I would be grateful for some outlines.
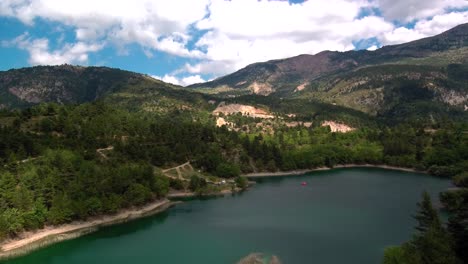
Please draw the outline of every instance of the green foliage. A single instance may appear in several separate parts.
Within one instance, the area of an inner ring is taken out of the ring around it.
[[[384,253],[382,264],[401,264],[408,263],[404,261],[404,252],[401,246],[392,246],[390,247],[385,248]]]
[[[452,247],[452,243],[451,238],[445,229],[435,226],[431,226],[424,234],[415,237],[410,243],[403,246],[404,250],[404,259],[408,261],[411,264],[455,264],[460,263]]]
[[[245,177],[237,177],[235,180],[236,186],[241,189],[246,189],[248,186],[248,179]]]
[[[222,177],[227,178],[231,178],[238,177],[240,174],[240,169],[237,165],[233,164],[225,163],[220,163],[216,168],[216,172],[215,170],[216,175]]]
[[[21,211],[16,208],[8,208],[0,214],[0,235],[4,237],[7,235],[13,234],[14,235],[23,230],[24,226],[24,221],[21,215]]]
[[[305,169],[351,163],[364,164],[385,164],[429,170],[434,174],[450,176],[467,170],[468,151],[467,146],[466,125],[447,123],[434,125],[434,130],[427,132],[418,124],[408,124],[391,127],[371,125],[359,119],[353,119],[360,129],[347,133],[331,133],[328,129],[319,126],[305,127],[288,127],[270,120],[274,133],[257,130],[230,131],[224,127],[218,128],[209,122],[200,121],[202,116],[183,111],[169,113],[165,115],[154,115],[131,112],[117,108],[103,102],[75,106],[41,105],[28,110],[2,113],[0,131],[0,212],[8,212],[2,219],[14,219],[12,226],[4,220],[0,225],[0,232],[3,237],[12,236],[23,230],[32,230],[48,224],[59,224],[103,214],[114,213],[125,207],[143,204],[153,199],[165,197],[170,188],[180,190],[187,188],[195,192],[210,191],[205,179],[194,175],[187,186],[180,180],[169,179],[159,174],[153,166],[169,167],[189,161],[196,169],[209,174],[236,179],[238,185],[242,188],[244,181],[237,177],[243,172]],[[463,202],[462,195],[447,195],[446,203],[457,209]],[[255,128],[257,120],[238,116],[238,121]],[[281,111],[296,110],[290,102],[284,103],[278,100]],[[21,125],[15,126],[11,118],[19,118]],[[354,115],[343,111],[343,118]],[[463,177],[456,181],[463,185]]]
[[[169,181],[169,184],[170,188],[177,190],[184,190],[185,188],[183,181],[179,179],[172,179],[172,177]]]
[[[460,187],[468,188],[468,172],[464,172],[459,174],[455,176],[454,176],[453,180],[455,185],[459,186]]]
[[[128,190],[124,193],[125,201],[131,203],[129,204],[141,205],[148,201],[151,197],[151,193],[149,189],[143,185],[138,183],[134,183],[130,185]]]
[[[419,209],[418,213],[416,214],[415,218],[418,222],[418,226],[416,228],[419,232],[423,233],[427,232],[430,228],[434,226],[438,228],[440,227],[441,229],[441,223],[438,215],[435,209],[433,208],[430,196],[427,192],[423,192],[422,199],[423,197],[422,202],[418,203],[417,205]]]
[[[196,175],[192,175],[190,178],[189,187],[190,190],[194,192],[199,192],[203,190],[207,185],[207,183],[205,179],[200,177]]]
[[[169,178],[166,177],[162,175],[156,175],[155,178],[155,182],[153,190],[159,198],[164,197],[165,197],[169,191],[170,183]]]
[[[54,225],[61,224],[71,221],[74,213],[72,209],[72,201],[68,196],[67,194],[63,193],[62,193],[53,197],[51,204],[52,204],[48,212],[48,221]]]
[[[465,172],[454,177],[454,182],[460,188],[453,190],[451,190],[441,193],[440,197],[441,201],[448,212],[449,217],[448,222],[448,230],[453,238],[454,242],[454,249],[457,255],[464,263],[468,263],[468,188],[466,182],[467,173]]]
[[[418,222],[416,229],[417,232],[409,242],[405,243],[400,247],[390,248],[385,252],[383,263],[414,264],[457,264],[461,263],[454,250],[454,242],[451,235],[449,233],[442,225],[437,212],[432,206],[431,200],[428,193],[424,191],[422,202],[418,203],[418,211],[415,217]]]

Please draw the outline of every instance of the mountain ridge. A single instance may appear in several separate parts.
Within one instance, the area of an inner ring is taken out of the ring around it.
[[[468,89],[468,24],[463,24],[436,36],[397,45],[387,46],[375,51],[323,51],[314,55],[302,54],[288,58],[255,63],[228,75],[206,83],[184,87],[166,83],[144,74],[106,67],[88,67],[67,65],[53,66],[38,66],[11,70],[0,72],[0,109],[24,108],[45,102],[52,102],[64,104],[78,104],[100,100],[132,110],[158,113],[183,110],[211,112],[217,104],[223,101],[255,104],[260,102],[275,111],[278,104],[276,99],[288,99],[288,105],[300,104],[305,109],[310,109],[303,104],[313,104],[313,109],[318,109],[319,105],[337,106],[364,113],[371,116],[414,116],[432,120],[433,116],[450,117],[454,113],[467,119]],[[266,100],[248,99],[253,94],[266,96]]]
[[[187,88],[198,90],[217,91],[218,96],[225,97],[253,94],[268,96],[291,97],[301,97],[344,106],[375,115],[388,110],[392,107],[393,103],[388,100],[388,93],[392,94],[404,86],[410,87],[414,93],[425,94],[426,89],[433,95],[429,98],[423,97],[412,97],[414,101],[429,100],[436,103],[445,104],[463,109],[468,102],[468,88],[463,76],[468,74],[468,23],[455,27],[438,35],[401,44],[386,46],[374,51],[363,50],[342,52],[332,51],[323,51],[314,55],[303,54],[289,58],[251,64],[233,73],[205,83],[192,85]],[[403,90],[395,94],[402,101],[407,101]]]
[[[109,67],[88,67],[69,65],[65,64],[56,66],[38,66],[15,69],[0,72],[0,109],[25,108],[41,103],[78,104],[100,100],[104,100],[113,104],[136,110],[146,109],[146,111],[168,111],[202,105],[206,108],[207,102],[205,95],[184,90],[181,86],[170,84],[153,78],[147,75]]]
[[[305,72],[309,73],[319,73],[324,72],[323,65],[313,65],[313,63],[334,62],[341,59],[341,65],[334,65],[335,67],[344,68],[343,66],[362,66],[363,63],[372,64],[376,63],[376,60],[393,60],[403,57],[414,57],[412,58],[422,57],[430,53],[459,48],[468,46],[468,23],[455,27],[438,35],[417,40],[401,44],[384,46],[374,51],[362,50],[341,52],[325,50],[314,55],[308,54],[302,54],[288,58],[277,59],[253,63],[231,74],[226,75],[209,82],[195,84],[188,86],[192,88],[209,87],[214,88],[212,84],[217,84],[222,82],[220,81],[230,76],[236,76],[255,67],[264,67],[271,71],[276,66],[279,68],[286,68],[285,62],[290,69],[296,68],[297,73]],[[304,63],[313,68],[304,68]],[[335,69],[331,69],[326,72],[331,72]],[[241,88],[242,84],[237,86]],[[229,81],[224,82],[229,83]]]

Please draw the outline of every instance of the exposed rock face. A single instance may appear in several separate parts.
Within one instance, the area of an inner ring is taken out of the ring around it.
[[[466,92],[464,93],[451,90],[449,91],[445,91],[441,92],[441,100],[446,103],[450,105],[463,105],[468,102],[468,92]]]
[[[216,121],[216,126],[219,127],[223,126],[224,125],[228,127],[232,127],[234,125],[230,122],[227,122],[224,118],[220,117],[218,117]]]
[[[312,122],[303,122],[293,121],[291,122],[287,122],[284,124],[288,127],[296,127],[301,126],[306,127],[308,128],[312,126]]]
[[[68,103],[81,103],[95,100],[109,93],[117,91],[132,82],[144,80],[144,75],[120,70],[103,67],[86,67],[67,65],[59,66],[40,66],[0,72],[0,95],[3,95],[0,99],[6,99],[7,96],[14,97],[19,102],[34,104],[45,102]]]
[[[293,90],[297,89],[299,91],[307,85],[308,81],[316,78],[324,74],[356,66],[358,63],[353,59],[346,58],[338,62],[335,58],[339,52],[324,51],[315,55],[311,55],[305,54],[290,58],[259,63],[252,64],[234,73],[206,83],[189,86],[194,88],[201,87],[212,87],[210,88],[228,87],[236,89],[246,89],[255,94],[268,95],[275,91],[279,90],[283,84],[296,84]]]
[[[36,83],[33,90],[27,86],[15,86],[8,89],[9,92],[17,97],[22,100],[29,103],[40,103],[44,101],[49,97],[52,96],[56,97],[57,102],[68,101],[72,101],[73,97],[67,89],[63,89],[63,87],[59,81],[58,85],[51,86],[47,86],[47,84],[41,83]]]
[[[213,114],[218,115],[221,113],[227,115],[233,114],[240,113],[245,116],[248,116],[256,118],[274,118],[274,116],[262,109],[257,108],[252,106],[239,104],[227,104],[221,103],[213,112]]]
[[[268,257],[261,253],[253,253],[245,257],[236,264],[281,264],[281,263],[278,257],[273,255],[274,256]]]
[[[340,52],[324,51],[314,55],[305,54],[289,58],[251,64],[236,72],[206,83],[192,85],[191,88],[211,88],[228,87],[229,91],[222,95],[227,97],[247,93],[263,95],[278,96],[282,98],[305,98],[350,108],[373,115],[380,115],[397,105],[423,101],[438,104],[446,104],[461,108],[468,103],[468,78],[463,76],[468,70],[468,24],[463,24],[439,35],[402,44],[387,46],[375,51],[354,51]]]
[[[333,121],[326,121],[322,123],[322,126],[329,126],[331,130],[331,132],[335,132],[346,133],[355,130],[355,128],[353,128],[347,125],[338,123]]]
[[[250,90],[255,94],[262,95],[266,96],[272,93],[273,91],[272,87],[269,84],[263,83],[254,82],[250,87],[249,85]]]
[[[296,87],[297,88],[293,91],[296,92],[301,91],[305,89],[305,88],[308,84],[308,82],[304,82],[306,83],[303,83]]]

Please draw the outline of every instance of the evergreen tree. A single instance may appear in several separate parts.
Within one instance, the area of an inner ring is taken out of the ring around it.
[[[454,238],[455,248],[457,255],[464,263],[468,263],[468,193],[465,192],[462,200],[459,207],[453,212],[449,218],[448,229],[453,238]]]
[[[415,228],[418,232],[408,244],[404,247],[406,259],[411,260],[410,264],[456,264],[460,263],[453,249],[453,242],[451,236],[442,225],[437,211],[433,208],[430,196],[427,192],[424,192],[422,196],[422,202],[418,203],[419,210],[415,218],[418,222],[418,226]]]
[[[424,233],[429,230],[429,229],[432,225],[441,226],[440,220],[436,211],[433,207],[432,204],[431,199],[429,194],[425,191],[422,195],[422,201],[417,204],[419,210],[417,214],[413,217],[417,220],[419,226],[416,226],[416,230],[417,230],[422,233]]]

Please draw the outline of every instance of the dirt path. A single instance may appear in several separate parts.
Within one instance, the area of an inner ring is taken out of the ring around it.
[[[107,160],[109,159],[106,154],[102,153],[105,151],[109,151],[114,149],[114,147],[112,146],[110,146],[106,148],[97,149],[96,151],[100,156],[101,154],[101,157]]]
[[[182,176],[182,174],[181,169],[182,169],[187,166],[189,167],[191,171],[194,171],[194,169],[192,165],[191,165],[189,161],[185,163],[168,169],[162,170],[162,171],[166,176],[170,178],[175,178],[166,173],[172,170],[176,170],[177,174],[179,179],[184,180],[185,180]]]

